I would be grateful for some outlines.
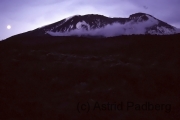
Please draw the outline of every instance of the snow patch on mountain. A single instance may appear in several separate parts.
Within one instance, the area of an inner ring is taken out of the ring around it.
[[[179,30],[176,28],[175,27],[173,31],[173,29],[169,29],[165,27],[164,26],[160,27],[157,26],[157,30],[149,30],[148,32],[149,34],[160,35],[164,35],[164,34],[168,35],[180,33],[180,30]]]
[[[174,32],[175,34],[175,31],[173,30],[171,30],[165,27],[157,27],[157,29],[161,32],[158,34],[164,34],[162,33],[168,34],[172,34]]]
[[[167,34],[165,35],[175,34],[177,32],[174,30],[169,30],[168,28],[164,27],[157,27],[158,31],[154,30],[149,30],[148,33],[151,34],[158,35],[162,35]]]
[[[88,24],[84,21],[80,22],[79,21],[76,25],[76,27],[77,29],[90,30],[90,25]]]
[[[73,28],[73,25],[71,25],[70,28]]]

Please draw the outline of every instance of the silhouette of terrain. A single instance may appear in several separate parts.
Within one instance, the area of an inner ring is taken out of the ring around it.
[[[102,38],[73,37],[53,37],[49,36],[43,37],[13,37],[0,42],[0,100],[1,112],[0,119],[4,120],[7,119],[19,120],[32,119],[56,120],[63,119],[87,119],[85,118],[100,119],[102,118],[107,119],[160,119],[167,120],[180,118],[180,113],[179,109],[180,105],[179,93],[180,93],[179,85],[180,75],[179,73],[180,69],[180,34],[174,35],[166,35],[162,36],[150,35],[137,35]],[[115,110],[111,111],[105,110],[92,110],[92,106],[97,102],[101,104],[109,102],[112,103],[119,103],[122,101],[125,106],[128,101],[141,104],[148,102],[155,104],[170,104],[171,108],[169,112],[166,112],[165,109],[148,111],[144,110],[139,110],[132,109],[128,111],[124,108],[124,110],[120,111]],[[77,108],[78,102],[83,103],[89,102],[91,109],[88,113],[85,111],[78,112]]]

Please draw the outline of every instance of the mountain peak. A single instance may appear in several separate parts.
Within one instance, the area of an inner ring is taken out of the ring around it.
[[[141,18],[143,20],[148,20],[148,17],[153,17],[154,19],[154,17],[150,15],[145,13],[139,13],[141,12],[137,13],[136,13],[129,16],[129,19],[137,19]]]

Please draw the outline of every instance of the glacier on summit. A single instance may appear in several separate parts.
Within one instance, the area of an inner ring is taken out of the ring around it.
[[[66,36],[79,35],[77,36],[85,35],[100,36],[109,37],[121,35],[125,35],[140,34],[145,34],[146,30],[150,27],[153,26],[158,25],[159,21],[148,15],[145,16],[148,17],[148,20],[144,21],[142,21],[140,17],[138,20],[138,22],[134,22],[134,20],[129,20],[131,21],[124,23],[126,24],[122,24],[118,22],[114,22],[113,24],[108,24],[105,26],[100,28],[92,29],[91,30],[89,23],[88,25],[85,21],[79,22],[76,25],[76,27],[77,29],[72,30],[63,32],[57,32],[47,31],[45,32],[52,36]],[[174,33],[176,31],[171,31],[165,27],[158,27],[156,28],[160,31],[163,31],[168,34]],[[162,34],[160,32],[158,33],[152,30],[151,30],[147,33],[151,34],[155,34],[156,33],[160,35]],[[84,30],[83,25],[87,27],[87,29],[85,29]]]

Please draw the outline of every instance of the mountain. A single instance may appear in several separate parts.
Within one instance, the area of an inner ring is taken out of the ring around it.
[[[175,34],[180,32],[179,29],[176,28],[156,18],[151,15],[144,13],[136,13],[131,15],[130,14],[129,18],[112,18],[101,15],[96,14],[78,15],[72,16],[59,21],[52,24],[47,25],[25,33],[20,34],[20,36],[103,36],[107,37],[123,35],[140,34],[155,34],[160,35]]]

